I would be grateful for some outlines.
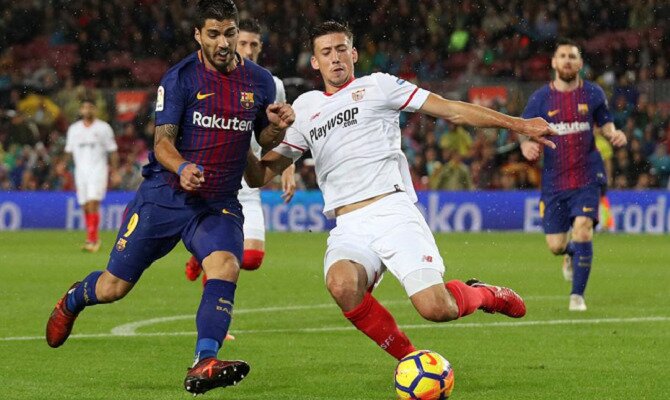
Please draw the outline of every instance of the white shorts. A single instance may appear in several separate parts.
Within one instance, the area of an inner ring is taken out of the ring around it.
[[[243,209],[244,221],[243,227],[244,239],[253,239],[263,241],[265,241],[265,223],[263,211],[260,199],[260,196],[253,198],[253,196],[246,196],[239,199]]]
[[[362,208],[337,217],[336,226],[330,233],[327,244],[327,249],[324,259],[324,278],[332,265],[339,260],[351,260],[362,265],[367,272],[368,286],[376,285],[387,268],[400,282],[409,296],[434,285],[443,283],[444,264],[432,234],[423,216],[404,192],[398,192],[387,196]]]
[[[107,188],[107,174],[87,174],[75,175],[75,182],[78,205],[83,205],[90,201],[102,201],[105,196]]]

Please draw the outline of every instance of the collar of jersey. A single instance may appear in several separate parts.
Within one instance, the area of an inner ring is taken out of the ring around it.
[[[346,83],[342,86],[335,92],[331,93],[325,91],[322,93],[326,96],[331,96],[338,93],[349,85],[356,79],[355,76],[351,76],[353,77]]]

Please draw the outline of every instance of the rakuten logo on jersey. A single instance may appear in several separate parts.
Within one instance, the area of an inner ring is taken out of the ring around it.
[[[591,127],[589,122],[576,122],[567,122],[551,123],[549,124],[551,128],[557,131],[559,135],[565,135],[586,132],[590,131]]]
[[[253,121],[239,119],[235,117],[231,119],[227,119],[223,117],[219,117],[215,114],[211,116],[204,115],[197,111],[194,111],[193,116],[192,123],[197,126],[205,128],[210,128],[246,132],[253,129]]]

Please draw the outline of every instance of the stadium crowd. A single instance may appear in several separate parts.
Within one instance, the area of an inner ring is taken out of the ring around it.
[[[362,75],[379,70],[430,86],[436,80],[466,85],[513,82],[534,82],[538,86],[550,79],[551,46],[558,35],[574,38],[583,46],[586,78],[596,80],[607,92],[617,127],[628,135],[629,146],[614,151],[605,140],[597,140],[614,189],[633,188],[668,187],[670,174],[670,103],[668,61],[670,46],[670,3],[663,1],[550,0],[539,2],[524,0],[468,0],[448,2],[436,0],[380,0],[364,2],[353,0],[310,1],[306,0],[263,1],[237,0],[242,17],[256,16],[264,28],[264,50],[259,62],[281,78],[300,77],[295,85],[286,80],[288,93],[315,86],[319,75],[310,68],[305,21],[316,22],[331,18],[351,21],[360,55],[356,70]],[[193,10],[188,1],[160,2],[156,0],[40,0],[8,3],[0,15],[0,190],[74,190],[72,170],[63,152],[66,127],[77,119],[81,98],[95,97],[101,119],[109,121],[116,131],[121,167],[111,175],[111,189],[134,189],[141,179],[139,172],[153,143],[153,105],[151,101],[155,86],[167,67],[195,49],[190,22]],[[539,167],[522,159],[514,132],[469,129],[419,115],[405,114],[402,121],[404,145],[417,188],[451,190],[535,188],[539,183]],[[129,117],[121,118],[114,92],[138,88],[151,93]],[[526,98],[510,95],[507,100],[493,102],[492,107],[515,116],[521,114]],[[310,161],[298,164],[300,188],[316,188],[316,178]],[[657,82],[665,82],[665,91],[659,89]]]

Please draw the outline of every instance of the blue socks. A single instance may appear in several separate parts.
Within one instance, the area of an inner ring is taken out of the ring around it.
[[[593,249],[592,242],[570,242],[574,251],[572,255],[572,262],[574,274],[573,277],[572,289],[571,294],[583,295],[585,290],[591,269],[593,254]]]
[[[572,257],[573,256],[575,251],[574,242],[570,241],[569,241],[564,252],[564,254],[567,254]]]
[[[226,336],[231,322],[236,284],[232,282],[216,279],[208,279],[204,288],[200,305],[196,317],[196,323],[198,334],[195,352],[196,361],[211,357],[216,357],[219,350]]]
[[[96,284],[103,271],[94,271],[89,274],[73,291],[68,294],[66,301],[66,308],[73,313],[77,314],[83,310],[87,306],[98,304],[98,300],[95,293]]]

